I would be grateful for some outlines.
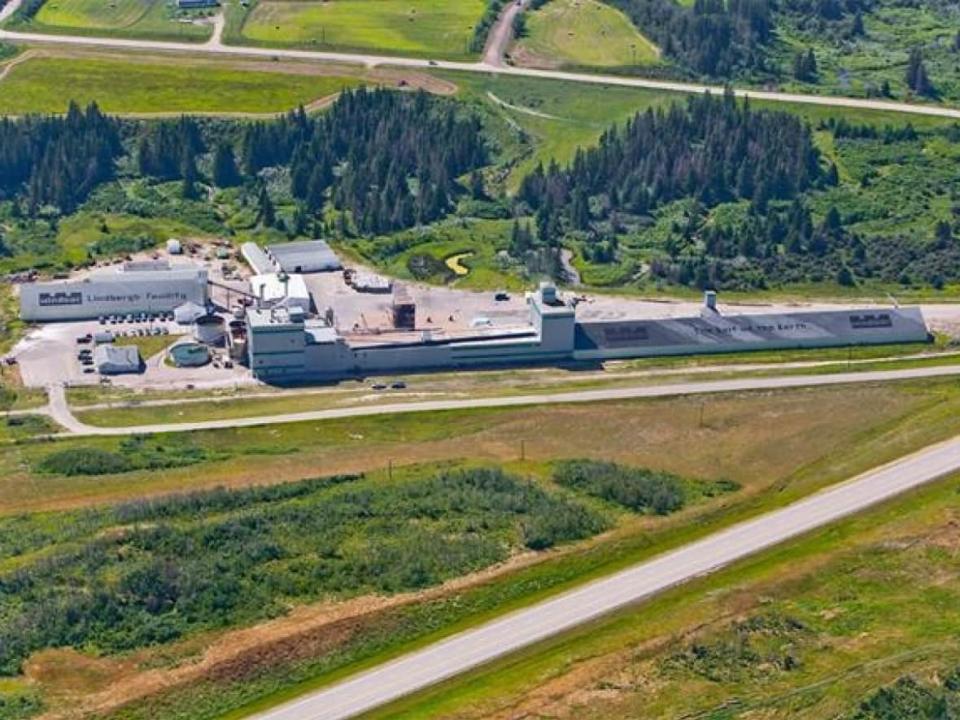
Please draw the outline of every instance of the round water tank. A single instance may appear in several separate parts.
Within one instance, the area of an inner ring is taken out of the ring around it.
[[[194,336],[197,341],[207,345],[218,346],[223,344],[225,340],[225,321],[220,317],[213,315],[209,315],[196,319],[194,326]]]

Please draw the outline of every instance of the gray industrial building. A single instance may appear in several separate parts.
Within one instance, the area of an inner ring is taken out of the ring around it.
[[[188,301],[206,307],[208,299],[208,278],[206,269],[191,266],[179,268],[137,265],[126,268],[104,270],[94,273],[88,278],[80,280],[28,283],[20,286],[20,315],[23,320],[47,322],[94,319],[101,316],[117,314],[169,312]]]
[[[843,346],[927,341],[928,333],[920,309],[845,310],[725,316],[716,311],[714,296],[709,296],[700,316],[657,320],[577,322],[575,307],[563,300],[554,287],[546,283],[528,297],[530,326],[508,330],[487,328],[461,336],[433,336],[430,332],[406,333],[402,341],[373,337],[352,343],[322,321],[309,319],[300,309],[280,307],[255,309],[247,314],[249,363],[255,376],[267,382],[284,382],[431,369],[585,361],[651,356],[727,352],[761,349]]]
[[[265,252],[277,269],[289,274],[295,274],[336,271],[343,269],[339,259],[327,243],[321,240],[299,241],[268,246]],[[263,272],[258,269],[258,274]]]
[[[143,364],[136,346],[117,346],[110,344],[101,344],[96,347],[93,353],[93,359],[98,371],[101,375],[113,375],[137,373],[141,372]]]

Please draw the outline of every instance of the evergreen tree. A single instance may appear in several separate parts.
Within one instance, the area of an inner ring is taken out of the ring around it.
[[[905,76],[905,81],[908,87],[915,93],[922,96],[930,96],[934,95],[934,88],[930,82],[924,62],[922,52],[920,48],[916,47],[911,51]]]
[[[866,35],[866,33],[862,13],[858,10],[854,16],[851,29],[851,34],[856,37],[862,37]]]
[[[233,147],[230,143],[222,142],[217,145],[214,156],[213,165],[213,182],[216,187],[227,188],[235,186],[239,184],[241,179],[237,165]]]
[[[181,196],[186,199],[195,199],[199,197],[199,192],[197,186],[198,171],[197,170],[195,157],[191,148],[185,145],[182,152],[181,168],[180,172],[182,179]]]
[[[275,208],[265,185],[261,187],[258,199],[258,210],[257,221],[265,227],[274,227],[277,223],[276,213]]]

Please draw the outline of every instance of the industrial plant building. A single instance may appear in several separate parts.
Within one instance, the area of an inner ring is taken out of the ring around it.
[[[278,270],[290,274],[325,272],[341,270],[343,266],[337,256],[325,241],[319,240],[300,241],[268,246],[265,253]]]
[[[256,378],[276,383],[428,369],[606,360],[650,356],[731,352],[758,349],[810,348],[927,341],[929,332],[919,309],[846,310],[765,314],[723,315],[716,310],[715,295],[708,293],[701,315],[683,318],[578,322],[574,305],[564,299],[551,284],[544,284],[528,296],[529,326],[512,329],[491,328],[475,329],[462,335],[436,335],[429,331],[409,332],[388,338],[374,336],[349,341],[324,321],[310,319],[300,308],[262,307],[248,312],[247,329],[249,364]]]
[[[188,302],[205,307],[208,301],[208,277],[205,269],[194,266],[172,267],[164,263],[139,263],[93,273],[88,278],[80,280],[27,283],[20,286],[20,315],[23,320],[46,322],[95,319],[101,316],[117,314],[169,312]]]

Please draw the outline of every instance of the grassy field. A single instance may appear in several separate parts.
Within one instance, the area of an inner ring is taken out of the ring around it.
[[[245,671],[241,683],[199,681],[124,709],[116,718],[172,717],[190,707],[190,717],[215,717],[225,710],[299,683],[313,684],[372,661],[598,574],[607,572],[755,512],[773,507],[957,431],[960,399],[955,383],[943,382],[772,393],[748,393],[705,399],[692,398],[580,406],[446,413],[413,417],[390,417],[142,438],[139,454],[121,454],[124,439],[102,438],[12,445],[0,460],[0,515],[83,507],[179,489],[268,482],[367,469],[376,477],[406,477],[408,463],[430,463],[459,459],[471,463],[502,462],[512,472],[543,474],[546,461],[574,456],[602,458],[706,480],[732,479],[743,488],[730,498],[716,498],[666,519],[636,518],[602,540],[471,588],[430,601],[375,613],[346,635],[321,635],[333,644],[319,655],[309,652],[312,643],[298,643],[302,654],[267,658],[268,667]],[[57,475],[41,471],[55,454],[85,448],[125,458],[187,463],[164,469],[136,469],[111,475]],[[180,658],[192,658],[206,646],[193,644],[166,655],[137,658],[142,667],[176,666]],[[111,661],[72,655],[72,662],[99,666],[97,688],[116,671]],[[570,448],[570,427],[579,427],[577,448]],[[69,684],[72,673],[44,675]],[[391,473],[382,471],[387,459],[394,461]],[[44,657],[39,668],[58,659]]]
[[[621,717],[786,718],[852,718],[861,703],[880,688],[908,675],[927,685],[937,686],[960,662],[956,614],[943,611],[960,601],[960,538],[956,530],[960,479],[955,477],[707,578],[480,672],[376,713],[372,717],[499,717],[505,712],[596,720]],[[935,718],[906,704],[899,714],[868,714],[862,718]]]
[[[562,66],[597,67],[603,68],[657,64],[660,58],[659,50],[643,36],[623,13],[597,0],[552,0],[539,9],[526,15],[526,35],[517,42],[511,50],[511,56],[518,65],[551,67]]]
[[[590,578],[604,574],[749,515],[787,503],[819,487],[885,461],[957,429],[952,404],[958,401],[951,385],[943,384],[938,398],[929,395],[930,387],[877,388],[845,397],[841,408],[839,393],[777,394],[776,404],[767,396],[724,398],[734,404],[709,409],[705,428],[696,429],[697,402],[633,404],[630,416],[621,414],[620,404],[597,406],[602,414],[576,419],[563,407],[556,431],[551,418],[558,410],[525,418],[486,417],[483,426],[508,433],[507,446],[526,437],[527,461],[508,465],[533,473],[547,457],[570,457],[558,427],[581,427],[580,445],[601,457],[650,457],[661,470],[705,469],[704,478],[730,478],[744,486],[729,500],[713,500],[697,512],[684,511],[671,519],[630,523],[598,542],[470,588],[410,606],[374,613],[345,639],[338,635],[320,657],[287,656],[263,670],[247,669],[242,685],[203,681],[131,706],[112,716],[121,719],[173,717],[191,707],[192,717],[238,717],[267,705],[268,700],[250,702],[264,694],[273,703],[426,642]],[[470,457],[489,457],[489,429],[481,439],[465,434],[455,416],[446,416],[441,423],[473,447]],[[520,428],[528,428],[539,437],[552,438],[553,449],[544,454],[542,445],[530,454],[532,438]],[[243,710],[223,715],[225,709],[237,703],[248,703]],[[808,412],[816,416],[815,429],[802,419]],[[405,435],[402,417],[391,425]],[[418,446],[423,450],[432,444],[421,435]],[[353,427],[354,433],[371,437],[368,429]],[[866,406],[875,402],[883,417]]]
[[[319,49],[411,55],[426,57],[462,58],[469,55],[468,45],[473,35],[473,27],[481,17],[486,5],[484,0],[460,0],[454,3],[443,0],[334,0],[327,2],[312,0],[259,0],[250,11],[241,29],[243,39],[260,44],[306,46]]]
[[[212,32],[210,23],[198,22],[205,14],[195,12],[189,13],[176,10],[175,3],[165,0],[113,0],[106,2],[99,0],[47,0],[34,17],[17,23],[19,29],[51,33],[84,34],[199,42],[207,39]]]
[[[125,114],[173,114],[182,113],[209,114],[280,113],[359,84],[357,77],[274,72],[252,69],[201,63],[140,62],[116,59],[35,57],[18,64],[0,84],[0,113],[19,114],[30,112],[64,112],[70,99],[82,105],[95,100],[106,112]]]

